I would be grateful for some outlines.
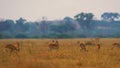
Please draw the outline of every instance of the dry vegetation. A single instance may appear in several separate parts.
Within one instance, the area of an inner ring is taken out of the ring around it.
[[[110,38],[108,39],[102,39],[100,40],[102,44],[100,51],[96,51],[95,46],[93,45],[87,45],[86,47],[88,51],[89,52],[80,51],[80,47],[79,46],[76,42],[79,40],[82,41],[86,41],[90,39],[58,39],[60,47],[58,50],[50,50],[48,46],[48,45],[51,40],[49,39],[18,39],[10,39],[4,40],[6,39],[0,40],[0,68],[120,68],[120,48],[115,48],[112,50],[111,51],[112,43],[116,42],[120,42],[120,39],[114,39]],[[20,42],[20,52],[18,54],[19,56],[15,55],[17,54],[12,53],[12,55],[9,55],[9,53],[3,52],[4,46],[9,43],[13,43],[16,42]]]

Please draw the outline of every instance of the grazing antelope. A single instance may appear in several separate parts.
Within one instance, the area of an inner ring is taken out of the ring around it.
[[[81,50],[85,51],[89,51],[85,49],[87,48],[86,47],[84,43],[78,41],[79,47],[80,45]]]
[[[12,52],[16,52],[14,53],[18,54],[16,53],[20,51],[19,44],[17,41],[15,44],[8,44],[5,46],[5,50],[3,51],[8,52],[10,52],[10,56]]]
[[[114,46],[110,49],[114,49],[115,47],[120,48],[120,43],[113,43],[112,46]]]
[[[50,51],[52,49],[59,49],[59,42],[57,41],[52,40],[52,43],[49,44]]]

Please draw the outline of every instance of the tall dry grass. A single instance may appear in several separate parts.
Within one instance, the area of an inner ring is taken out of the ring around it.
[[[0,40],[0,68],[120,68],[120,49],[118,48],[114,48],[116,49],[111,50],[112,44],[114,42],[120,42],[120,39],[114,39],[111,38],[107,39],[102,39],[100,40],[102,44],[100,51],[96,51],[95,46],[86,46],[88,51],[89,52],[80,51],[80,47],[77,43],[78,40],[85,42],[83,41],[91,40],[89,39],[58,39],[58,40],[60,44],[60,48],[57,50],[50,50],[48,46],[48,45],[51,40],[52,39],[6,39]],[[8,53],[4,53],[3,50],[5,45],[9,43],[13,43],[17,41],[18,42],[20,42],[20,49],[19,56],[17,56],[13,53],[10,57]]]

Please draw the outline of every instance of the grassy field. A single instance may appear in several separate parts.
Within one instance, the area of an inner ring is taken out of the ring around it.
[[[112,50],[111,51],[112,43],[116,42],[120,42],[120,39],[106,38],[108,39],[100,39],[100,40],[102,44],[100,51],[96,51],[95,46],[86,46],[88,51],[88,52],[81,51],[79,46],[76,42],[79,40],[82,41],[91,40],[89,39],[58,39],[58,40],[60,44],[60,49],[56,50],[50,50],[48,47],[48,43],[51,42],[51,39],[1,39],[0,42],[0,68],[120,68],[120,49],[118,48],[116,48]],[[20,42],[20,49],[19,56],[18,56],[14,53],[11,55],[8,54],[10,53],[3,52],[3,50],[6,44],[11,43],[17,42],[16,41]]]

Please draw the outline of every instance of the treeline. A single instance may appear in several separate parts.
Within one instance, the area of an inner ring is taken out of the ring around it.
[[[30,22],[25,19],[21,18],[18,18],[20,19],[14,21],[9,19],[5,20],[0,20],[0,37],[1,39],[6,38],[80,38],[97,37],[109,38],[111,37],[116,38],[120,38],[120,13],[106,12],[101,15],[101,20],[94,19],[94,14],[92,13],[86,13],[82,12],[74,16],[74,18],[66,17],[64,19],[60,20],[55,20],[51,21],[47,20],[44,19],[40,21]]]

